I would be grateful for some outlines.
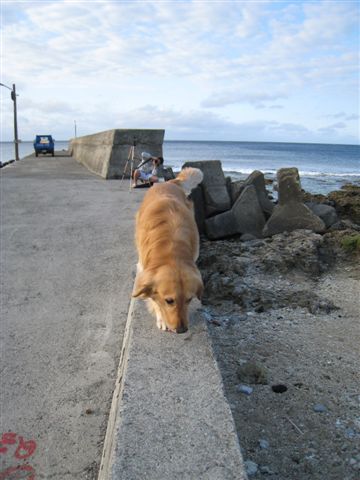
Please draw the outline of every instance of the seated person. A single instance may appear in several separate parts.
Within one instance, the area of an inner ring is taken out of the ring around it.
[[[141,157],[142,157],[142,161],[139,167],[133,171],[133,187],[137,187],[137,181],[140,180],[143,182],[147,182],[151,185],[159,181],[159,175],[164,161],[162,157],[154,157],[146,152],[142,152]]]

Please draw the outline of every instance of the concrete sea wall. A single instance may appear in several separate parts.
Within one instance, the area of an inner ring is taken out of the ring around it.
[[[155,156],[163,156],[162,146],[164,138],[165,130],[141,129],[114,129],[94,134],[75,138],[70,141],[70,153],[77,161],[85,166],[91,171],[106,179],[115,178],[121,178],[125,168],[131,146],[136,142],[135,151],[135,166],[140,162],[141,152],[145,150]],[[130,164],[129,162],[125,177],[129,179],[130,169]]]

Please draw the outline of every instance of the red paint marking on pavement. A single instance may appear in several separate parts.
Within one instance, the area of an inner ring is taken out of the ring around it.
[[[7,432],[2,434],[0,441],[0,453],[5,454],[10,450],[5,445],[18,445],[15,451],[12,455],[16,458],[21,460],[29,458],[35,451],[37,446],[35,440],[24,440],[24,437],[12,432]],[[10,467],[0,473],[0,480],[35,480],[36,472],[30,465],[17,465],[19,466]]]
[[[36,442],[33,440],[24,441],[23,437],[19,435],[19,444],[15,452],[15,458],[20,459],[26,459],[28,458],[35,452],[36,448]]]
[[[18,442],[16,450],[13,456],[18,459],[26,459],[33,455],[37,447],[35,440],[31,439],[25,441],[23,437],[12,432],[7,432],[2,434],[0,441],[0,454],[6,454],[9,448],[3,445],[14,445]]]
[[[2,472],[0,472],[0,480],[34,480],[37,478],[35,477],[36,473],[35,470],[29,465],[20,465],[22,466],[11,467]]]
[[[16,444],[16,438],[17,434],[12,432],[7,432],[2,434],[2,439],[1,437],[0,443],[4,445],[9,444],[7,445],[12,445]]]

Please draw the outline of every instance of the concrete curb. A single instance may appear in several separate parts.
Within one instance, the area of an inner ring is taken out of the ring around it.
[[[205,322],[199,311],[193,310],[190,331],[183,335],[177,335],[160,332],[155,325],[155,321],[147,312],[143,302],[131,300],[120,361],[118,377],[114,394],[98,480],[141,480],[145,478],[149,480],[246,480],[246,476],[239,444],[231,412],[224,394],[221,376],[214,358]]]
[[[135,299],[131,297],[124,333],[118,371],[110,410],[109,415],[107,428],[99,472],[98,480],[104,480],[109,478],[110,473],[109,469],[111,465],[111,455],[114,450],[115,432],[115,428],[121,400],[122,398],[124,384],[123,379],[125,374],[128,357],[130,338],[132,332],[131,327]]]

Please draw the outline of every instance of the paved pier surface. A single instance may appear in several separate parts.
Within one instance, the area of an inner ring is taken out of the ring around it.
[[[133,239],[134,215],[142,196],[142,191],[128,193],[129,181],[106,181],[94,175],[70,157],[31,156],[1,169],[1,398],[0,432],[16,433],[15,444],[4,445],[8,450],[0,455],[0,474],[8,469],[25,463],[36,472],[36,478],[60,480],[96,478],[115,380],[134,276],[136,259]],[[21,436],[25,443],[16,454]]]
[[[130,301],[135,271],[136,257],[133,239],[134,215],[144,194],[143,190],[128,192],[129,182],[106,181],[92,174],[68,156],[37,157],[30,156],[1,170],[1,402],[0,433],[7,432],[0,447],[0,479],[27,478],[63,480],[96,479],[101,461],[99,479],[200,480],[240,480],[245,478],[240,451],[229,407],[223,393],[221,378],[214,359],[199,304],[194,306],[190,331],[181,336],[158,331],[141,301]]]

